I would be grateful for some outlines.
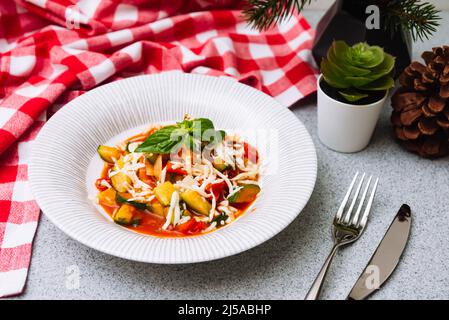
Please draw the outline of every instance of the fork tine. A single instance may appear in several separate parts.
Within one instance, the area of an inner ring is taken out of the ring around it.
[[[351,204],[348,210],[344,216],[343,222],[344,224],[348,224],[351,218],[352,212],[356,202],[357,202],[358,197],[366,175],[366,173],[363,173],[363,174],[358,185],[353,197]]]
[[[352,220],[351,224],[355,226],[356,226],[359,219],[360,213],[362,208],[365,201],[366,196],[368,192],[369,187],[371,183],[373,177],[372,174],[369,178],[367,183],[365,187],[361,198],[356,212]]]
[[[370,213],[371,207],[373,202],[377,187],[379,179],[380,178],[377,178],[372,189],[370,197],[367,204],[363,215],[359,224],[357,225],[359,226],[363,229],[366,225],[369,213]]]
[[[336,222],[337,221],[341,219],[343,212],[348,200],[351,193],[356,180],[359,174],[359,172],[356,172],[355,176],[354,176],[352,181],[342,202],[339,208],[335,217]]]

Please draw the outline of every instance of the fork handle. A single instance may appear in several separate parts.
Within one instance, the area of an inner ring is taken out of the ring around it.
[[[307,295],[306,294],[305,300],[316,300],[318,297],[320,292],[330,265],[336,252],[340,245],[336,244],[335,244],[321,269]]]

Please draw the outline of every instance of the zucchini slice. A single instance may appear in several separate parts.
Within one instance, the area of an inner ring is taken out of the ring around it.
[[[110,163],[114,163],[114,159],[117,160],[119,159],[121,155],[121,151],[118,149],[114,147],[104,146],[105,145],[100,145],[97,149],[97,151],[100,157],[106,162]]]
[[[133,217],[135,213],[136,209],[132,206],[128,204],[122,204],[122,205],[114,215],[113,218],[114,222],[121,225],[131,225],[133,222]]]
[[[187,191],[181,193],[181,199],[186,203],[188,207],[200,214],[205,215],[209,215],[210,211],[212,207],[210,203],[200,195],[197,191],[191,190],[185,190]]]
[[[148,206],[144,203],[139,202],[135,201],[131,201],[127,200],[132,197],[131,196],[129,193],[123,192],[117,192],[116,195],[115,199],[117,203],[126,204],[127,204],[131,205],[140,210],[145,210],[147,207]]]
[[[215,158],[212,163],[214,168],[221,172],[222,172],[229,168],[229,166],[222,160],[218,158]]]
[[[159,201],[155,199],[155,200],[151,202],[150,207],[150,211],[159,216],[164,217],[166,216],[168,211],[168,207],[164,207]]]
[[[172,195],[175,190],[175,189],[172,183],[168,181],[166,181],[166,182],[154,188],[154,192],[157,199],[163,206],[169,206],[170,204]]]
[[[127,190],[127,186],[131,183],[131,179],[125,174],[122,172],[118,172],[118,173],[114,175],[111,177],[111,181],[112,185],[116,191],[121,192],[126,192]]]
[[[145,153],[145,158],[153,165],[154,165],[158,157],[158,154],[154,153]]]
[[[228,199],[229,203],[245,203],[254,201],[256,199],[257,195],[260,191],[260,187],[258,185],[252,184],[246,184],[238,191],[230,197]]]
[[[112,207],[118,207],[116,200],[116,190],[113,189],[115,188],[110,188],[108,189],[103,191],[98,194],[98,200],[100,204],[105,206]]]

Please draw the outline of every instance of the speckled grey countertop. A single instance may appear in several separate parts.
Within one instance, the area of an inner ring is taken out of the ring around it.
[[[324,299],[344,299],[360,274],[402,203],[408,203],[414,212],[411,238],[399,266],[388,282],[372,299],[449,299],[449,158],[434,161],[422,159],[401,149],[393,139],[389,122],[390,106],[385,107],[372,142],[368,148],[358,154],[340,154],[329,150],[318,141],[316,130],[316,107],[313,98],[292,109],[296,116],[302,120],[311,134],[316,145],[319,165],[316,187],[309,203],[297,219],[280,234],[260,246],[236,256],[212,262],[190,265],[153,265],[124,260],[95,251],[69,238],[42,216],[35,241],[31,267],[25,293],[18,298],[27,299],[255,299],[303,299],[320,268],[331,247],[330,227],[333,215],[354,172],[360,170],[379,175],[381,179],[371,218],[365,233],[359,241],[340,252],[335,259],[322,293]],[[441,27],[439,31],[429,42],[415,44],[415,57],[424,50],[436,45],[449,44],[448,36]],[[77,265],[80,272],[80,285],[78,289],[66,289],[66,267]],[[309,11],[304,14],[314,27],[322,14],[318,11]],[[449,21],[449,12],[444,12],[444,21]]]

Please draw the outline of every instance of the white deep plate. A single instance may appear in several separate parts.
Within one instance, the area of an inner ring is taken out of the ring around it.
[[[220,78],[174,72],[155,75],[134,77],[104,85],[73,100],[51,118],[41,131],[34,145],[29,171],[31,190],[40,208],[55,225],[72,238],[94,249],[123,258],[150,263],[193,263],[221,258],[242,252],[260,244],[277,234],[296,218],[308,201],[314,187],[317,171],[317,161],[314,145],[305,127],[293,114],[270,97],[252,88],[225,77]],[[95,205],[91,198],[96,192],[93,185],[100,172],[102,165],[96,152],[97,145],[116,142],[154,123],[179,121],[186,112],[196,117],[210,118],[218,128],[232,131],[242,129],[255,129],[273,138],[269,141],[257,142],[265,172],[261,177],[262,191],[252,209],[230,224],[216,231],[202,235],[184,238],[159,238],[133,232],[116,224]]]

